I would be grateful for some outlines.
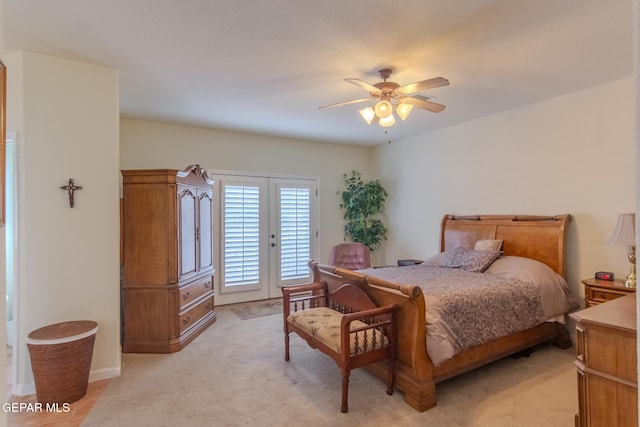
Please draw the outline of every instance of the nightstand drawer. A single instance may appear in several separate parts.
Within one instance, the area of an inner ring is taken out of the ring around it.
[[[624,296],[628,294],[627,292],[622,292],[615,290],[590,289],[585,291],[585,298],[597,303],[603,302],[611,300]]]

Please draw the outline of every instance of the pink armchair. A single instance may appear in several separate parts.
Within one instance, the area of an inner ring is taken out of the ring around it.
[[[330,255],[329,264],[333,266],[345,268],[353,270],[365,269],[370,267],[370,250],[366,245],[359,243],[342,243],[333,247]]]

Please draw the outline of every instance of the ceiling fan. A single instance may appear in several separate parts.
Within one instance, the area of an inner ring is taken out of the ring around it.
[[[438,77],[401,86],[396,82],[387,81],[392,74],[392,70],[388,68],[378,70],[378,72],[383,81],[372,85],[355,78],[348,78],[344,80],[368,91],[371,97],[357,99],[319,107],[319,109],[324,109],[373,100],[378,100],[374,107],[368,107],[359,111],[363,118],[370,124],[375,120],[383,127],[387,128],[395,124],[394,109],[403,122],[408,116],[414,106],[432,112],[440,112],[445,109],[445,105],[429,101],[427,96],[413,95],[418,92],[433,88],[449,85],[449,81],[442,77]]]

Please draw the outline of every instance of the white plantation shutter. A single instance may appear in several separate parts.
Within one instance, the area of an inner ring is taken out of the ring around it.
[[[248,185],[225,185],[223,191],[223,244],[224,282],[225,286],[230,286],[258,284],[260,277],[260,250],[260,187]]]
[[[280,225],[280,280],[289,280],[309,277],[310,273],[307,264],[310,259],[311,235],[310,210],[310,190],[306,188],[288,188],[280,187]]]

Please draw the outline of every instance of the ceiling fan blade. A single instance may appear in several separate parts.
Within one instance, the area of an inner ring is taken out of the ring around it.
[[[318,109],[326,109],[341,106],[350,104],[363,102],[372,100],[370,99],[372,98],[362,98],[360,99],[352,100],[338,103],[319,107]]]
[[[421,91],[433,88],[449,85],[449,81],[441,76],[434,78],[417,82],[400,87],[395,90],[396,93],[406,94],[410,94]]]
[[[375,93],[381,93],[382,91],[378,88],[361,80],[354,78],[345,78],[344,80],[370,92]]]
[[[433,112],[437,113],[442,111],[447,107],[441,104],[421,99],[410,97],[405,97],[400,99],[401,102],[412,105],[419,108]]]

